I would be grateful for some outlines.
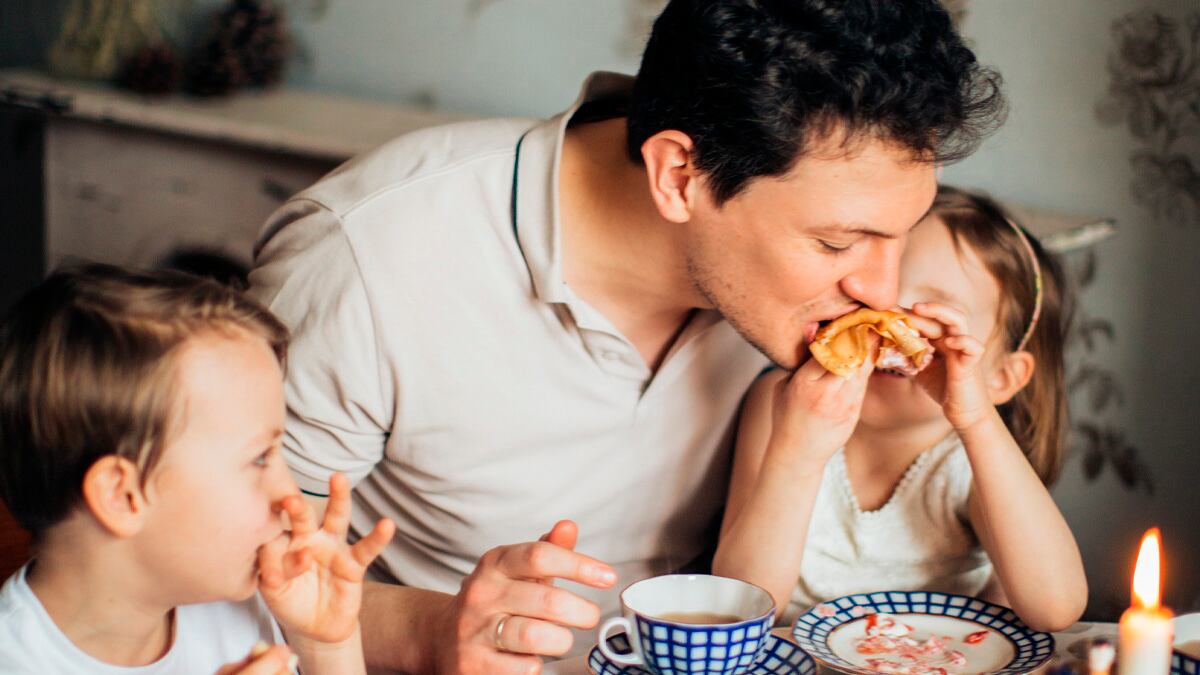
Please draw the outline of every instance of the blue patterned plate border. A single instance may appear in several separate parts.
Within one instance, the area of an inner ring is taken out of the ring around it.
[[[834,629],[846,623],[856,621],[873,612],[896,615],[923,614],[956,618],[993,629],[1005,635],[1013,644],[1017,655],[1004,668],[993,672],[999,675],[1026,673],[1048,661],[1054,652],[1054,638],[1048,633],[1034,631],[1023,624],[1012,610],[971,597],[937,592],[902,592],[890,591],[846,596],[818,605],[799,617],[793,627],[793,636],[797,644],[818,662],[852,673],[869,673],[874,672],[854,665],[836,655],[829,646],[828,639]]]
[[[1200,675],[1200,659],[1196,659],[1177,650],[1172,651],[1171,668],[1170,675]]]
[[[816,675],[816,665],[811,657],[795,645],[774,635],[768,635],[767,642],[762,655],[753,667],[748,671],[746,675]],[[651,672],[639,666],[625,666],[610,662],[598,647],[593,647],[589,652],[587,661],[590,672],[594,675],[650,675]],[[608,643],[613,650],[619,653],[630,653],[630,645],[624,633],[617,633],[609,638]]]

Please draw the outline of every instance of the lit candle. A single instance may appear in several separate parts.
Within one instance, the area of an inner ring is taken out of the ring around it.
[[[1151,528],[1143,538],[1136,565],[1133,582],[1133,604],[1121,617],[1119,628],[1118,671],[1119,675],[1165,675],[1169,672],[1173,635],[1172,612],[1160,605],[1160,536],[1157,528]]]

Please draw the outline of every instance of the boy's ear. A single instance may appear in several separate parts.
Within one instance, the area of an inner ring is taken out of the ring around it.
[[[101,525],[116,537],[127,538],[137,534],[143,527],[147,511],[146,504],[141,487],[140,472],[132,462],[116,455],[107,455],[93,463],[85,474],[83,482],[83,498],[88,510]]]
[[[1027,350],[1002,355],[1000,364],[993,371],[988,380],[988,385],[991,402],[995,405],[1000,405],[1006,403],[1022,389],[1032,378],[1035,366],[1035,359]]]
[[[690,219],[700,185],[699,176],[691,160],[693,145],[692,139],[686,134],[677,130],[663,130],[653,135],[644,142],[641,149],[651,196],[661,216],[670,222],[683,223]]]

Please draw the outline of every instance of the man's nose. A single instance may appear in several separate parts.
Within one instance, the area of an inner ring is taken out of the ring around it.
[[[842,284],[843,291],[850,297],[868,307],[878,310],[892,309],[896,305],[898,298],[900,258],[904,247],[904,239],[880,239],[874,242],[870,252],[857,269],[843,279]]]

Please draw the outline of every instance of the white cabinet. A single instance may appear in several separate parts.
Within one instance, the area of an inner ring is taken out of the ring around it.
[[[82,259],[151,267],[182,246],[222,253],[248,265],[256,232],[269,214],[283,201],[349,157],[413,129],[454,120],[454,116],[399,106],[283,89],[243,94],[220,100],[146,99],[101,84],[61,81],[29,70],[0,71],[0,108],[41,122],[43,194],[5,195],[17,200],[40,199],[41,208],[4,208],[4,228],[40,228],[44,269],[51,269],[65,260]],[[21,164],[8,157],[8,171],[38,171],[37,162]],[[13,155],[16,140],[4,152]],[[40,211],[42,223],[33,222]]]

